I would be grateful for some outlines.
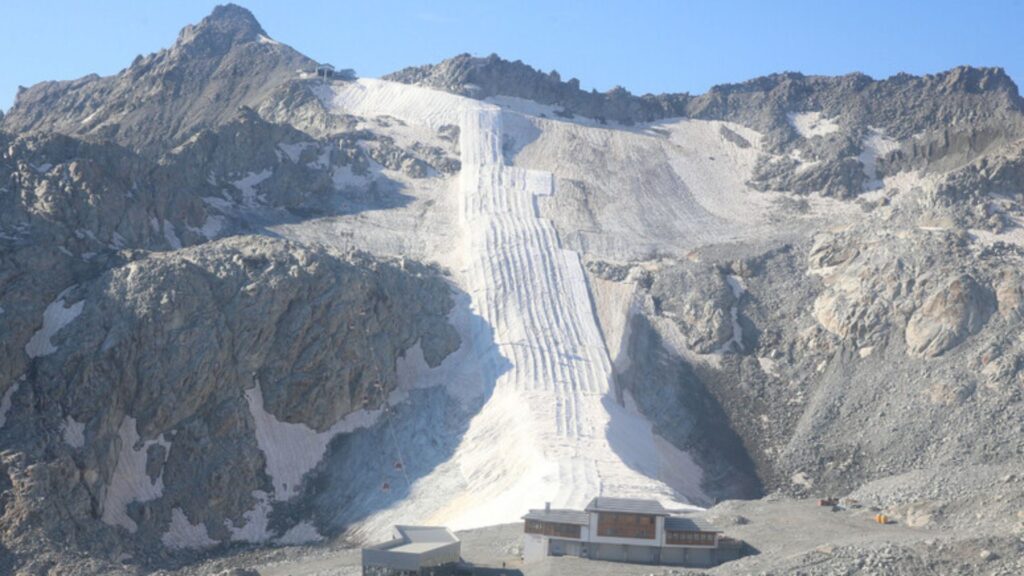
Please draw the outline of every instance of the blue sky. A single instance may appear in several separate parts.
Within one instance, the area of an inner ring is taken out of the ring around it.
[[[557,69],[564,79],[579,77],[584,88],[605,90],[619,84],[634,92],[702,92],[714,84],[740,81],[772,72],[790,70],[813,74],[840,74],[859,70],[879,79],[901,71],[919,74],[940,71],[961,64],[1005,67],[1018,84],[1024,79],[1024,0],[950,1],[945,0],[692,1],[679,0],[587,1],[528,0],[506,1],[471,0],[431,1],[289,1],[252,0],[238,2],[253,11],[270,35],[315,59],[354,69],[363,76],[376,76],[410,65],[435,62],[461,52],[485,55],[493,52],[546,70]],[[180,28],[205,16],[219,2],[199,0],[13,0],[3,5],[0,27],[0,108],[8,109],[19,85],[30,85],[43,80],[76,78],[89,73],[112,74],[128,65],[137,54],[148,54],[173,43]]]

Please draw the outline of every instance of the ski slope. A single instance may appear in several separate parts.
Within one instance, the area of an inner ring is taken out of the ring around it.
[[[552,174],[505,165],[502,153],[503,117],[511,113],[489,104],[423,88],[365,79],[334,87],[327,97],[335,112],[366,117],[390,116],[431,131],[449,124],[459,126],[462,168],[457,189],[459,206],[456,281],[471,299],[471,309],[491,327],[493,338],[483,341],[480,334],[462,333],[471,351],[455,365],[447,362],[436,370],[450,371],[442,379],[458,383],[466,380],[459,372],[482,374],[493,383],[493,391],[472,421],[450,460],[414,482],[410,497],[364,520],[358,531],[368,536],[384,532],[391,523],[427,522],[460,529],[516,521],[529,509],[550,501],[556,507],[583,507],[594,495],[653,497],[672,507],[706,499],[700,488],[701,471],[691,458],[654,434],[649,421],[615,401],[611,361],[596,320],[579,254],[564,248],[551,221],[539,216],[536,198],[555,194]],[[508,363],[501,368],[488,361],[495,349]]]

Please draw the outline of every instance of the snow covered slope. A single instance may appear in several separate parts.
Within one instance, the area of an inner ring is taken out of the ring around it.
[[[334,87],[330,102],[337,112],[367,117],[388,116],[433,130],[452,123],[460,128],[462,169],[459,179],[459,233],[456,281],[471,297],[473,312],[483,318],[493,331],[493,341],[474,342],[475,353],[456,366],[445,365],[438,369],[476,373],[489,370],[495,386],[486,403],[473,420],[450,461],[416,482],[408,499],[364,521],[362,531],[368,535],[379,532],[392,522],[429,522],[464,528],[517,520],[530,507],[548,501],[559,507],[580,507],[596,495],[655,497],[672,506],[707,501],[700,488],[701,472],[690,458],[653,433],[649,422],[616,402],[611,363],[597,323],[579,254],[563,248],[553,224],[538,215],[537,198],[555,193],[552,174],[505,165],[502,158],[503,120],[508,113],[492,105],[418,87],[371,80]],[[506,367],[473,365],[493,352],[493,346],[507,362]],[[449,381],[463,381],[455,373]]]

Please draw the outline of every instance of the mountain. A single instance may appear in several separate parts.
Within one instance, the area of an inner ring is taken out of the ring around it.
[[[600,94],[518,62],[464,55],[376,79],[317,78],[315,61],[270,38],[248,10],[229,4],[182,31],[175,45],[110,76],[40,84],[21,91],[0,130],[0,573],[196,574],[246,568],[311,573],[325,555],[346,563],[346,546],[382,537],[395,523],[436,523],[469,530],[518,520],[530,506],[581,507],[594,495],[655,497],[674,509],[701,508],[760,553],[715,569],[720,573],[1013,573],[1020,556],[1024,414],[1024,101],[1003,69],[962,67],[921,77],[771,75],[701,94],[633,95],[621,88]],[[815,515],[809,498],[849,495],[863,510]],[[868,510],[884,512],[901,526],[870,526]],[[265,547],[318,543],[322,548],[264,552]]]
[[[837,77],[806,76],[798,73],[775,74],[739,84],[715,86],[706,95],[670,94],[635,96],[619,86],[605,93],[582,91],[576,78],[563,82],[555,70],[546,75],[519,61],[510,62],[493,55],[482,59],[464,54],[435,65],[408,68],[385,77],[398,82],[414,83],[476,98],[503,96],[520,98],[555,107],[554,115],[571,119],[575,115],[628,125],[671,118],[731,121],[759,131],[766,148],[780,155],[794,152],[808,155],[821,163],[814,166],[798,166],[791,161],[759,164],[752,175],[752,186],[762,190],[788,190],[805,193],[817,192],[848,197],[858,195],[866,181],[860,163],[850,161],[851,152],[860,149],[860,141],[877,130],[900,142],[915,138],[890,161],[898,163],[896,171],[908,165],[918,168],[952,152],[957,154],[956,162],[973,159],[979,153],[1019,139],[1024,130],[1021,122],[1024,100],[1003,69],[962,67],[938,74],[919,77],[903,74],[877,81],[861,73]],[[818,113],[836,125],[828,137],[811,145],[801,135],[801,125],[792,121],[793,114]]]
[[[10,134],[31,131],[57,132],[86,139],[110,141],[144,153],[162,152],[181,143],[201,128],[214,128],[234,118],[239,107],[258,108],[272,106],[283,97],[282,91],[299,70],[311,70],[315,63],[291,48],[271,40],[249,11],[237,6],[227,5],[218,7],[199,24],[184,28],[172,48],[135,59],[129,67],[110,77],[89,76],[73,81],[45,82],[19,92],[15,104],[5,117],[1,128]]]

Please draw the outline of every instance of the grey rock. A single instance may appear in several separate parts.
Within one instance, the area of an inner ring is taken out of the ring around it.
[[[655,313],[670,318],[685,337],[689,347],[699,353],[709,353],[721,348],[733,337],[733,325],[730,310],[736,303],[736,297],[723,275],[714,267],[692,267],[677,265],[662,270],[656,275],[649,291],[653,299]]]
[[[267,411],[280,420],[322,430],[365,403],[361,400],[379,383],[385,394],[396,386],[395,359],[420,341],[428,364],[436,365],[460,344],[446,317],[452,305],[448,287],[430,270],[408,261],[403,268],[354,253],[341,258],[271,238],[242,236],[168,253],[155,253],[114,268],[69,293],[69,301],[85,300],[83,310],[54,340],[56,352],[36,359],[16,395],[19,409],[11,412],[0,438],[6,449],[2,477],[13,495],[0,523],[8,529],[3,541],[21,552],[37,549],[48,541],[61,540],[96,554],[115,556],[120,547],[157,551],[174,509],[179,507],[192,524],[204,524],[213,539],[227,540],[226,523],[242,527],[245,513],[255,505],[253,491],[271,491],[244,390],[260,385]],[[117,431],[127,416],[134,418],[141,443],[164,437],[170,449],[151,444],[146,452],[146,474],[162,482],[162,497],[129,505],[127,515],[140,527],[134,537],[99,520],[122,445]],[[57,436],[39,434],[41,428],[57,429],[67,417],[85,423],[84,446],[72,449]],[[69,526],[76,526],[75,533],[60,535]]]
[[[905,335],[910,352],[924,356],[936,356],[958,344],[968,335],[976,332],[981,329],[991,312],[991,297],[969,275],[961,275],[951,280],[926,299],[910,318],[906,328]]]
[[[285,45],[260,41],[266,34],[250,12],[240,7],[229,4],[217,8],[203,21],[182,31],[173,47],[135,60],[129,67],[110,77],[89,76],[73,81],[42,83],[20,92],[13,107],[3,119],[2,129],[9,132],[50,131],[112,141],[146,152],[162,151],[179,144],[201,128],[211,128],[231,120],[240,106],[259,108],[294,78],[297,70],[313,70],[314,62]]]
[[[246,395],[259,389],[266,409],[276,420],[322,431],[396,387],[396,361],[418,343],[428,366],[438,366],[460,343],[446,317],[454,305],[439,271],[408,261],[396,264],[358,253],[338,254],[269,238],[274,224],[398,205],[407,199],[392,172],[419,179],[457,173],[459,128],[445,125],[426,142],[410,142],[401,120],[330,115],[300,71],[314,62],[271,40],[246,10],[228,5],[182,33],[173,48],[138,59],[118,75],[42,84],[23,90],[0,126],[0,388],[11,404],[0,439],[0,572],[138,573],[190,564],[204,553],[167,551],[162,542],[176,509],[230,555],[230,535],[273,488]],[[398,72],[392,77],[479,98],[508,94],[551,105],[563,120],[584,116],[626,125],[673,117],[719,120],[753,128],[763,135],[751,187],[784,192],[771,209],[813,216],[820,206],[812,192],[850,200],[871,185],[861,160],[865,138],[877,131],[896,141],[896,150],[876,159],[877,177],[916,169],[936,178],[937,186],[858,199],[868,217],[856,225],[772,242],[708,247],[683,258],[666,246],[651,246],[651,262],[587,262],[592,277],[631,285],[637,298],[626,345],[631,360],[615,374],[619,402],[629,395],[662,437],[691,454],[704,472],[708,498],[772,497],[749,505],[784,501],[783,493],[834,495],[855,490],[906,525],[971,534],[983,513],[1005,534],[1019,527],[1020,494],[1001,467],[1022,455],[1024,252],[1014,244],[986,241],[984,233],[1014,232],[1020,220],[1024,174],[1022,103],[1016,87],[1002,69],[957,68],[940,74],[875,80],[860,74],[831,78],[788,73],[712,88],[706,95],[633,95],[620,87],[600,94],[517,62],[463,55],[440,64]],[[272,503],[267,530],[277,537],[306,517],[327,537],[340,536],[347,522],[386,507],[399,495],[381,495],[378,481],[394,464],[382,451],[388,429],[374,425],[336,438],[287,503]],[[1021,554],[1015,541],[972,541],[938,546],[845,544],[791,554],[770,567],[777,572],[972,572],[981,549],[993,552],[989,565],[1001,569]],[[403,469],[415,476],[442,464],[473,413],[437,388],[415,391],[393,412],[399,420],[417,413],[439,424],[427,430],[401,425],[390,432],[417,452]],[[102,522],[120,452],[128,447],[141,453],[144,481],[163,485],[160,496],[125,507],[136,532]],[[588,251],[580,233],[596,220],[589,182],[560,177],[555,201],[582,204],[578,229],[560,231],[568,246]],[[24,348],[42,324],[44,310],[62,299],[64,307],[82,302],[80,315],[49,339],[54,351],[32,359]],[[809,111],[837,125],[835,132],[804,137],[790,124],[790,115]],[[741,149],[756,144],[722,124],[718,133]],[[129,417],[140,439],[129,447],[119,433]],[[82,425],[82,443],[64,430],[68,423]],[[725,518],[735,530],[746,529],[743,514]],[[260,175],[250,195],[239,182]],[[338,172],[363,183],[336,185]],[[521,142],[507,141],[510,162]],[[663,182],[683,184],[668,171]]]
[[[500,95],[513,96],[561,107],[566,118],[576,115],[628,124],[678,117],[733,121],[765,134],[763,145],[771,152],[782,153],[798,150],[819,162],[799,173],[793,165],[779,165],[766,158],[757,166],[752,183],[757,189],[820,192],[841,197],[856,196],[865,190],[865,172],[858,158],[864,138],[872,128],[907,144],[881,161],[883,174],[945,162],[949,166],[974,160],[985,152],[1024,136],[1024,102],[1016,86],[1003,69],[960,67],[938,74],[920,77],[902,73],[880,81],[859,73],[838,77],[807,76],[797,73],[775,74],[741,83],[713,86],[705,95],[669,94],[635,96],[619,86],[604,93],[582,91],[576,78],[563,82],[558,72],[543,73],[519,61],[510,62],[493,54],[484,58],[462,54],[437,64],[403,69],[386,77],[395,81],[420,84],[475,98]],[[788,113],[817,112],[839,125],[839,134],[807,141],[789,124]]]

